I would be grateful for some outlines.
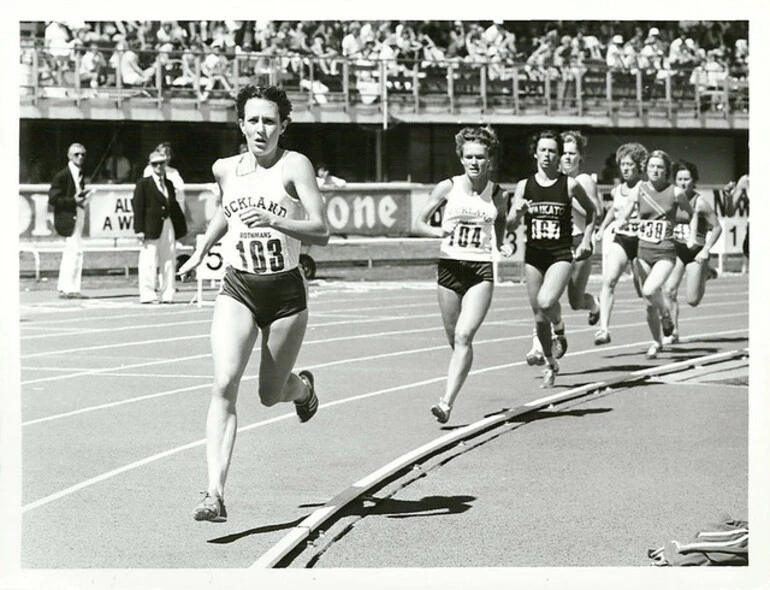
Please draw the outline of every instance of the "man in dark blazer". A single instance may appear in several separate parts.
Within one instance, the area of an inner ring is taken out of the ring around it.
[[[66,238],[59,269],[58,283],[57,287],[61,298],[82,298],[81,287],[83,260],[83,247],[82,236],[85,223],[85,205],[90,192],[86,190],[84,184],[83,165],[87,151],[81,143],[73,143],[68,147],[68,165],[54,176],[49,191],[49,207],[53,208],[55,232]]]
[[[187,233],[186,221],[176,197],[174,186],[166,176],[165,171],[167,160],[165,153],[156,150],[151,153],[149,159],[152,174],[139,180],[136,184],[132,201],[134,216],[134,229],[142,241],[138,265],[138,272],[140,303],[158,303],[158,296],[156,292],[156,277],[160,278],[158,289],[161,303],[172,303],[175,291],[175,281],[176,241]]]

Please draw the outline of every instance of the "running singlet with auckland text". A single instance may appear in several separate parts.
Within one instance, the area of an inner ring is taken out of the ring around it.
[[[632,188],[628,189],[625,185],[621,184],[614,187],[611,192],[613,197],[613,201],[612,206],[615,218],[617,218],[619,213],[626,208],[628,201],[636,201],[636,193],[640,183],[636,183]],[[628,236],[637,237],[639,225],[638,212],[638,204],[635,203],[630,214],[628,216],[622,227],[615,227],[614,233]],[[629,191],[624,193],[624,190]]]
[[[673,235],[674,241],[681,243],[687,243],[690,235],[690,229],[689,225],[691,220],[690,214],[682,208],[678,208],[676,215],[676,224],[673,231]],[[704,217],[699,215],[698,221],[696,238],[694,242],[695,245],[702,246],[705,244],[705,239],[709,226],[707,221]],[[695,210],[697,199],[702,196],[697,191],[689,200],[691,205]]]
[[[495,236],[494,225],[498,212],[493,200],[493,196],[499,185],[490,181],[479,195],[470,195],[463,188],[465,176],[452,177],[452,187],[447,195],[442,220],[442,227],[452,232],[441,241],[440,258],[475,261],[491,261],[493,244]]]
[[[303,219],[307,216],[300,202],[286,193],[281,179],[283,166],[288,152],[285,151],[277,162],[269,169],[258,167],[249,153],[222,159],[224,171],[220,180],[222,188],[222,206],[228,225],[228,231],[222,241],[222,254],[225,264],[240,270],[257,274],[271,274],[285,272],[298,266],[301,241],[278,230],[268,227],[248,228],[238,215],[241,210],[253,207],[266,210],[276,216],[292,219]]]
[[[676,198],[674,185],[670,185],[661,192],[656,191],[648,182],[640,182],[638,186],[639,220],[639,227],[638,234],[640,247],[655,249],[668,249],[673,248],[673,231],[678,205]]]
[[[527,247],[535,247],[543,249],[556,249],[569,248],[572,240],[572,211],[571,202],[568,190],[568,177],[560,173],[554,183],[546,187],[540,185],[534,175],[527,178],[523,198],[529,201],[529,206],[525,214],[526,236]]]

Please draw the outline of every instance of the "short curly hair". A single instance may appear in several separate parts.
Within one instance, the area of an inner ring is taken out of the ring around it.
[[[699,181],[699,175],[697,166],[695,164],[685,160],[679,160],[673,167],[672,171],[672,175],[675,180],[678,171],[685,170],[689,171],[691,176],[693,185]]]
[[[563,139],[558,133],[552,130],[545,130],[531,136],[529,147],[530,155],[534,156],[536,153],[538,142],[542,139],[554,140],[557,144],[559,156],[563,153]]]
[[[667,180],[671,178],[672,172],[673,163],[671,158],[665,150],[656,149],[649,153],[644,165],[645,172],[649,163],[650,159],[655,158],[659,158],[663,160],[665,168],[666,175],[665,177]]]
[[[236,106],[237,118],[242,120],[245,115],[245,105],[251,98],[261,98],[275,103],[278,107],[280,120],[284,121],[288,119],[293,108],[291,102],[287,96],[285,90],[276,86],[267,86],[245,85],[238,93],[236,100]]]
[[[640,143],[636,142],[631,142],[621,145],[616,152],[616,163],[619,166],[622,159],[629,156],[635,164],[637,168],[638,173],[643,174],[648,156],[648,151],[646,147]]]
[[[500,143],[496,133],[490,126],[478,126],[474,127],[466,127],[460,130],[455,136],[456,152],[458,157],[462,157],[463,147],[466,143],[472,142],[476,142],[486,146],[490,158],[496,156],[499,151]]]
[[[585,156],[588,140],[580,131],[574,130],[569,130],[561,133],[562,143],[564,144],[570,142],[575,143],[578,152],[581,158]]]

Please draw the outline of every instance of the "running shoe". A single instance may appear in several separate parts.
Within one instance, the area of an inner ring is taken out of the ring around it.
[[[675,326],[670,314],[666,313],[667,314],[661,314],[660,319],[662,331],[664,336],[671,336],[675,330]]]
[[[545,358],[542,351],[534,347],[526,354],[526,361],[528,365],[533,366],[537,365],[539,366],[545,364]]]
[[[655,342],[653,342],[648,349],[645,355],[647,359],[653,360],[657,358],[659,353],[662,349],[662,345]]]
[[[193,516],[196,521],[200,521],[223,522],[227,520],[227,513],[224,501],[221,497],[211,495],[207,492],[205,492],[204,498],[195,509]]]
[[[451,408],[448,404],[441,400],[439,403],[432,406],[431,408],[431,412],[435,417],[439,423],[443,424],[447,422],[450,418]]]
[[[596,311],[590,310],[588,316],[588,324],[592,326],[597,324],[600,318],[600,308],[597,303],[597,307]],[[594,299],[595,303],[596,301],[595,297]]]
[[[564,334],[553,334],[553,343],[552,345],[553,355],[555,359],[559,359],[563,357],[567,351],[568,345],[566,337]]]
[[[610,332],[605,330],[600,330],[595,333],[594,338],[594,344],[598,346],[599,345],[610,343],[611,339]]]
[[[708,264],[706,269],[707,275],[707,280],[711,280],[719,278],[718,277],[718,271],[709,265]]]
[[[540,388],[549,388],[553,387],[555,381],[555,377],[559,372],[559,366],[555,360],[553,365],[548,364],[543,371],[543,381]]]
[[[675,332],[668,336],[664,336],[662,339],[662,344],[667,345],[679,343],[679,338],[678,334]]]
[[[295,401],[295,410],[299,419],[303,423],[309,421],[315,414],[319,406],[319,401],[315,391],[313,374],[310,371],[304,370],[298,373],[298,377],[308,386],[311,394],[309,399],[301,402]]]

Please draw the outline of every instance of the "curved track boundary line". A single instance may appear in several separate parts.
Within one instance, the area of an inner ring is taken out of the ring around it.
[[[486,418],[446,434],[399,457],[356,482],[309,515],[251,565],[249,569],[273,568],[327,521],[349,503],[383,481],[423,459],[461,441],[503,424],[514,418],[554,404],[566,402],[615,385],[636,382],[652,377],[749,356],[747,348],[709,355],[633,372],[610,379],[592,383],[531,401],[512,409]]]

